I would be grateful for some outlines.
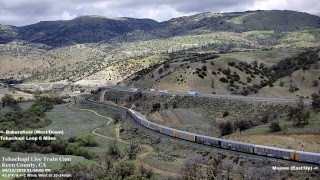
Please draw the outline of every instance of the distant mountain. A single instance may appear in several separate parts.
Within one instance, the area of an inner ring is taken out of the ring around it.
[[[102,41],[112,43],[120,43],[171,37],[184,35],[197,34],[202,34],[221,31],[242,32],[256,30],[293,31],[316,29],[320,29],[320,17],[300,12],[271,10],[273,11],[256,11],[238,12],[217,14],[209,13],[204,13],[176,18],[163,22],[159,22],[149,19],[119,18],[109,18],[97,16],[83,16],[67,21],[45,21],[26,26],[18,27],[0,25],[0,43],[4,44],[16,40],[20,40],[32,43],[39,43],[48,45],[54,47],[58,47],[76,44],[87,43],[96,43]]]
[[[320,17],[306,13],[285,10],[285,11],[274,10],[272,11],[266,11],[248,12],[236,18],[231,20],[232,23],[236,23],[237,25],[249,30],[266,30],[287,31],[308,30],[312,29],[316,29],[320,27]]]

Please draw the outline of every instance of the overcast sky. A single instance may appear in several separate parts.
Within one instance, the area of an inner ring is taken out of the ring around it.
[[[150,18],[158,21],[162,21],[181,16],[190,15],[203,12],[209,12],[216,13],[236,11],[257,10],[271,10],[275,9],[284,10],[292,10],[306,12],[320,16],[320,4],[319,0],[0,0],[0,24],[20,26],[31,24],[41,21],[58,20],[69,20],[82,15],[97,15],[109,17],[122,17],[145,18]]]

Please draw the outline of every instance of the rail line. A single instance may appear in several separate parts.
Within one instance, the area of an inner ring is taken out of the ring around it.
[[[240,156],[251,159],[258,159],[268,161],[278,162],[289,163],[293,165],[302,166],[307,166],[305,165],[313,166],[317,167],[317,171],[319,171],[320,170],[320,166],[318,165],[306,162],[302,162],[284,159],[278,159],[280,158],[262,156],[254,154],[237,151],[229,149],[225,149],[208,145],[204,144],[200,144],[198,143],[185,140],[166,135],[156,131],[154,131],[143,126],[130,118],[135,125],[135,126],[144,131],[154,135],[156,134],[161,138],[165,138],[176,141],[182,142],[189,145],[196,147],[202,147],[208,149],[214,149],[217,151],[221,152],[225,152],[238,156]],[[111,104],[90,100],[91,96],[87,96],[84,98],[84,102],[94,104],[100,107],[107,107],[112,110],[119,113],[123,119],[128,119],[129,116],[127,114],[127,108],[115,105],[116,104]]]
[[[121,139],[120,136],[119,131],[121,124],[117,124],[116,128],[115,129],[116,133],[115,138],[99,134],[96,131],[103,127],[109,126],[111,122],[114,121],[112,118],[105,116],[101,115],[95,111],[89,109],[85,109],[81,108],[73,107],[74,103],[69,104],[69,108],[86,111],[93,113],[96,115],[100,117],[107,118],[109,121],[105,124],[92,130],[91,133],[97,136],[108,139],[113,140],[115,140],[122,143],[129,144],[129,142],[127,142]],[[153,148],[153,147],[143,144],[145,145],[141,145],[146,152],[144,152],[141,154],[137,156],[137,160],[146,168],[148,168],[152,170],[153,172],[167,176],[177,177],[179,175],[176,173],[172,172],[156,168],[146,163],[145,164],[145,159],[148,155],[153,154],[155,154]]]

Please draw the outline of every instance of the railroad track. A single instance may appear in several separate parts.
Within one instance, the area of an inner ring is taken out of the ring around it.
[[[155,135],[159,137],[161,139],[167,139],[173,141],[182,143],[195,147],[200,147],[209,150],[213,150],[222,153],[228,153],[234,156],[241,157],[248,159],[262,160],[266,162],[272,162],[276,163],[281,162],[279,163],[289,164],[292,166],[307,166],[311,167],[317,171],[319,172],[320,170],[320,166],[318,165],[302,162],[293,161],[291,160],[281,159],[270,157],[260,156],[255,154],[251,154],[232,150],[215,147],[203,144],[200,144],[193,142],[188,141],[170,136],[154,131],[143,126],[139,124],[128,116],[127,113],[127,108],[115,105],[116,104],[111,104],[90,100],[91,96],[87,96],[83,99],[85,103],[87,103],[100,107],[106,107],[111,110],[118,113],[122,118],[122,119],[126,119],[129,120],[139,129],[150,135]],[[270,164],[270,169],[272,165],[273,164]]]

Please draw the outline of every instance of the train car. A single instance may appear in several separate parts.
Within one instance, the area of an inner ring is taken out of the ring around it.
[[[137,116],[135,112],[133,110],[129,109],[128,109],[127,113],[136,121],[137,121]]]
[[[301,151],[297,151],[295,152],[295,156],[294,160],[296,161],[305,162],[317,164],[320,164],[320,155],[319,153],[305,152]]]
[[[230,149],[232,150],[244,152],[253,154],[254,152],[254,146],[256,145],[252,144],[239,142],[233,141],[222,139],[220,139],[220,147],[226,149]]]
[[[141,119],[142,119],[137,113],[130,109],[128,111],[131,116],[134,120],[140,124],[141,124]]]
[[[136,114],[134,114],[135,117],[135,121],[139,123],[140,124],[141,124],[141,120],[142,118]]]
[[[161,133],[174,137],[175,137],[175,129],[164,126],[162,126],[160,130]]]
[[[272,157],[279,158],[283,159],[294,160],[295,156],[295,150],[287,149],[272,147],[257,145],[255,145],[254,152],[254,153],[259,155]]]
[[[166,90],[159,90],[159,93],[162,93],[167,94],[169,92]]]
[[[158,124],[151,122],[149,122],[149,127],[148,125],[149,129],[151,129],[155,131],[160,132],[160,126]]]
[[[196,96],[200,94],[199,92],[193,91],[189,91],[188,94],[191,95],[195,95]]]
[[[186,131],[176,130],[175,131],[175,137],[186,140],[190,141],[195,142],[195,140],[196,134],[187,132]]]
[[[291,160],[308,163],[320,164],[320,153],[315,153],[309,152],[297,151],[289,149],[278,148],[258,145],[233,141],[211,137],[192,133],[163,126],[149,121],[139,116],[134,110],[128,109],[128,114],[136,121],[140,124],[150,129],[170,136],[189,141],[207,145],[214,146],[226,149],[229,149],[241,152],[256,154],[262,156],[267,156],[271,157]]]
[[[219,141],[220,139],[212,137],[201,135],[196,135],[195,140],[195,142],[202,144],[206,144],[207,145],[219,147]]]
[[[141,123],[140,124],[145,127],[149,128],[149,121],[146,120],[139,116],[140,121]]]

